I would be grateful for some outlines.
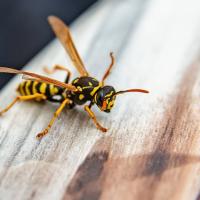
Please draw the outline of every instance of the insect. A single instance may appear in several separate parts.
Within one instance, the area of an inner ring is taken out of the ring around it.
[[[58,38],[64,47],[72,61],[72,62],[78,71],[80,76],[76,78],[69,85],[69,81],[71,77],[71,72],[66,68],[62,66],[58,65],[54,66],[53,69],[44,68],[45,71],[50,74],[58,70],[61,70],[67,73],[66,77],[65,82],[63,82],[37,74],[30,72],[4,67],[0,67],[0,73],[7,73],[22,74],[26,80],[19,84],[17,91],[19,92],[19,96],[16,97],[13,102],[8,105],[4,110],[0,111],[0,115],[8,111],[16,102],[21,101],[35,100],[38,101],[47,101],[47,100],[51,102],[60,103],[60,105],[54,114],[47,127],[41,132],[37,134],[36,138],[39,139],[47,134],[57,118],[65,107],[69,109],[73,108],[76,105],[82,105],[89,101],[89,104],[84,106],[84,110],[88,113],[89,116],[93,121],[97,128],[103,132],[108,131],[98,121],[95,115],[91,109],[93,105],[97,105],[100,110],[109,113],[113,107],[116,97],[121,94],[129,92],[135,92],[148,93],[148,90],[138,89],[132,89],[124,90],[116,92],[113,86],[105,85],[105,80],[109,75],[113,66],[115,61],[114,56],[110,52],[111,62],[102,78],[101,82],[90,76],[83,63],[76,49],[71,36],[69,29],[62,20],[54,16],[49,16],[48,19],[49,23],[53,30],[55,34]]]

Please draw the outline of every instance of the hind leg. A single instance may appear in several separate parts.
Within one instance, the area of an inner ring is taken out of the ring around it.
[[[45,100],[46,98],[47,97],[43,94],[42,94],[37,93],[33,95],[21,96],[17,96],[6,108],[1,111],[0,110],[0,115],[1,115],[6,112],[10,109],[19,101],[24,101],[36,99],[40,99]]]
[[[71,71],[68,69],[60,65],[56,65],[51,69],[50,69],[46,67],[43,68],[44,71],[48,74],[52,74],[59,70],[67,72],[67,76],[65,80],[65,83],[68,83],[70,79],[71,75]]]

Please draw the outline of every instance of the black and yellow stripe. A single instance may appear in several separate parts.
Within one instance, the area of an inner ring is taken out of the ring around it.
[[[29,81],[25,81],[20,84],[19,85],[17,89],[18,92],[23,96],[33,95],[37,93],[40,94],[44,94],[48,99],[48,97],[50,98],[55,95],[62,94],[64,90],[52,84],[49,84],[35,81],[27,80]]]

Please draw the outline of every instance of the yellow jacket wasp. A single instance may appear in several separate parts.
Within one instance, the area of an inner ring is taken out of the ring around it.
[[[80,74],[80,77],[74,79],[71,84],[68,83],[71,76],[71,72],[66,68],[62,66],[57,65],[51,70],[44,68],[47,73],[53,73],[57,70],[61,70],[66,72],[67,76],[65,82],[63,82],[37,74],[30,72],[4,67],[0,67],[0,73],[6,73],[23,74],[26,80],[19,84],[17,90],[20,95],[16,97],[14,101],[5,108],[4,110],[0,111],[0,115],[6,112],[18,101],[35,100],[37,101],[48,100],[48,101],[60,103],[60,105],[53,117],[46,128],[36,136],[39,139],[48,133],[53,124],[55,120],[59,115],[65,107],[70,109],[77,105],[82,105],[89,101],[89,104],[84,106],[85,111],[86,111],[95,124],[97,128],[103,132],[107,132],[107,129],[100,125],[96,118],[95,114],[92,112],[91,108],[95,103],[100,110],[106,112],[110,112],[114,105],[115,100],[117,95],[122,94],[128,92],[137,92],[148,93],[148,90],[138,89],[132,89],[120,91],[116,92],[112,86],[105,85],[105,81],[108,76],[109,75],[114,64],[114,58],[112,53],[110,53],[111,63],[105,73],[101,81],[100,82],[94,78],[90,76],[85,67],[76,49],[74,44],[68,27],[58,18],[54,16],[50,16],[48,20],[54,32],[61,42],[66,50],[74,65]]]

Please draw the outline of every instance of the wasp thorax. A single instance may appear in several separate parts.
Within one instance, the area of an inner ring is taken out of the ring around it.
[[[114,105],[114,102],[116,98],[115,93],[115,89],[111,86],[105,86],[101,88],[97,91],[97,92],[95,96],[94,100],[96,104],[100,109],[102,111],[106,112],[110,112],[110,111]]]

